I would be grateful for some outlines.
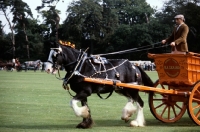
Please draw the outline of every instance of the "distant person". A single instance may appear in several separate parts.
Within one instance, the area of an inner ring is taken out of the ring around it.
[[[176,26],[173,31],[171,35],[170,37],[169,35],[169,38],[162,40],[162,44],[164,44],[169,43],[171,47],[171,52],[174,54],[186,54],[184,53],[188,52],[187,37],[189,30],[188,26],[184,23],[185,21],[185,19],[183,15],[177,15],[175,16]]]
[[[16,60],[14,57],[12,60],[13,65],[15,66]]]

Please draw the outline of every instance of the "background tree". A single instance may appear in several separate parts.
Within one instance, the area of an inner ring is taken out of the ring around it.
[[[131,25],[138,24],[147,23],[149,22],[149,18],[154,12],[153,8],[148,4],[147,4],[146,0],[110,0],[105,0],[103,1],[108,3],[106,4],[117,14],[118,20],[118,24],[124,24]]]
[[[66,38],[64,39],[67,40],[76,44],[76,47],[83,47],[85,48],[90,47],[90,50],[92,50],[94,44],[94,50],[96,50],[98,48],[97,43],[101,43],[103,38],[106,35],[104,27],[102,26],[103,14],[102,15],[103,10],[101,5],[100,4],[100,0],[82,0],[80,1],[75,1],[70,4],[67,10],[68,14],[68,15],[63,25],[63,30],[65,33],[65,35],[62,35]]]
[[[43,45],[44,35],[43,31],[47,28],[45,26],[44,28],[42,24],[38,24],[36,19],[27,19],[27,22],[26,27],[29,27],[26,29],[26,33],[29,39],[29,49],[31,58],[30,59],[32,60],[40,58],[40,59],[45,60],[46,58],[44,57],[46,57],[43,52]],[[26,54],[24,54],[26,50],[26,44],[27,44],[23,29],[19,30],[18,30],[15,36],[16,40],[16,47],[18,50],[17,49],[16,53],[21,59],[22,60],[26,60],[27,58]]]
[[[15,48],[16,46],[16,56],[18,56],[22,59],[27,59],[27,51],[29,51],[30,59],[41,59],[45,61],[49,52],[49,41],[56,41],[59,39],[72,42],[76,44],[76,48],[88,48],[86,47],[94,48],[93,54],[101,53],[105,53],[139,47],[148,46],[154,48],[154,49],[120,55],[110,56],[106,56],[109,58],[126,58],[132,60],[147,60],[147,52],[158,53],[170,52],[170,47],[158,49],[154,44],[169,36],[174,28],[174,16],[177,14],[183,14],[186,19],[186,23],[189,27],[188,43],[190,51],[199,52],[200,45],[198,44],[200,41],[200,27],[199,25],[200,17],[197,12],[200,12],[200,2],[196,0],[183,0],[179,1],[173,0],[169,0],[164,3],[162,10],[158,11],[154,9],[144,0],[77,0],[72,2],[66,9],[67,16],[63,24],[59,24],[60,20],[59,15],[60,11],[56,9],[56,5],[61,0],[42,0],[42,4],[35,9],[41,14],[43,20],[39,23],[38,18],[32,18],[31,12],[27,4],[20,0],[0,0],[0,10],[7,18],[11,31],[10,33],[6,34],[0,30],[0,58],[7,59],[13,58]],[[8,18],[9,10],[13,15],[13,22]],[[4,25],[0,24],[1,30]]]
[[[55,8],[56,7],[52,6],[48,9],[50,10],[43,10],[40,12],[42,16],[42,17],[44,20],[42,24],[46,25],[48,27],[46,31],[46,39],[49,39],[55,41],[58,39],[57,36],[57,31],[59,27],[59,17],[60,11],[55,9]]]
[[[21,0],[1,0],[0,3],[0,8],[4,15],[8,23],[11,30],[11,37],[13,53],[13,58],[17,57],[15,55],[15,38],[14,31],[16,24],[20,24],[25,23],[27,17],[30,16],[32,17],[32,13],[29,7],[26,3]],[[11,12],[13,16],[12,23],[11,21],[8,17],[9,13],[6,12]]]
[[[47,56],[49,52],[50,47],[49,42],[52,41],[58,41],[60,34],[62,34],[63,31],[61,30],[59,22],[60,22],[60,16],[59,16],[61,12],[58,10],[56,8],[57,3],[61,1],[59,0],[42,0],[42,2],[41,6],[37,6],[36,10],[41,14],[43,19],[44,19],[41,25],[40,26],[40,32],[42,33],[43,39],[43,45],[42,54],[47,57]]]
[[[3,29],[5,25],[2,25],[2,23],[0,20],[0,61],[8,59],[6,53],[7,52],[10,50],[9,44],[9,40],[7,36],[9,36],[5,34],[3,30]]]
[[[151,6],[147,4],[145,0],[126,0],[125,2],[121,0],[114,0],[108,1],[104,0],[104,2],[108,2],[106,4],[116,15],[118,19],[118,25],[116,28],[114,33],[111,38],[109,43],[104,43],[103,49],[107,49],[105,50],[101,50],[102,53],[102,51],[109,52],[122,50],[139,47],[143,46],[147,46],[160,41],[161,37],[166,36],[166,28],[162,28],[162,27],[153,15],[154,13],[154,9],[150,7]],[[136,53],[123,55],[123,57],[130,59],[147,59],[147,52],[149,51],[143,52],[137,52]],[[113,57],[119,58],[120,54],[119,56],[110,56]]]

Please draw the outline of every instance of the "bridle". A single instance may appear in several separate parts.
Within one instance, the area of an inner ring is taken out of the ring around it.
[[[51,55],[51,59],[53,60],[49,60],[49,58],[47,62],[51,63],[53,65],[52,67],[53,69],[52,74],[56,69],[58,72],[59,77],[60,78],[56,77],[57,79],[66,81],[65,78],[61,78],[60,76],[59,67],[57,63],[58,54],[59,55],[63,56],[62,57],[63,60],[65,56],[65,54],[63,54],[62,50],[59,46],[59,48],[51,48],[51,50],[54,50],[52,54]],[[88,47],[85,51],[81,51],[80,49],[80,52],[76,60],[67,64],[63,64],[64,67],[68,67],[74,65],[75,65],[75,67],[73,71],[74,72],[71,72],[70,78],[68,80],[72,77],[77,69],[81,64],[81,67],[84,61],[83,60],[84,56],[86,56],[86,51],[87,53]]]
[[[47,62],[52,64],[52,67],[53,69],[51,73],[54,74],[52,73],[56,70],[58,70],[59,73],[59,67],[58,69],[57,61],[54,61],[53,58],[54,56],[54,58],[63,51],[62,50],[59,46],[59,48],[51,48],[50,55],[47,61]],[[60,77],[60,72],[59,75]],[[57,50],[57,51],[56,52],[56,50]]]

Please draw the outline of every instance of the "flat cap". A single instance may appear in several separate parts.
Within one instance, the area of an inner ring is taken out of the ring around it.
[[[181,15],[177,15],[173,18],[179,18],[183,20],[185,20],[183,15],[179,14]]]

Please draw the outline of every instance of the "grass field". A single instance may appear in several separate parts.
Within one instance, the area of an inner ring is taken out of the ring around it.
[[[76,129],[75,127],[82,119],[75,116],[73,111],[70,107],[69,102],[71,100],[71,96],[62,87],[62,81],[57,80],[55,76],[46,74],[39,71],[35,72],[31,71],[25,72],[15,72],[17,71],[12,72],[0,71],[0,132],[14,132],[29,131],[33,132],[48,131],[54,131],[59,132],[63,131],[72,132],[84,131],[91,132],[134,132],[177,132],[195,132],[200,131],[200,126],[196,126],[190,119],[187,113],[183,116],[181,120],[175,123],[169,124],[160,122],[154,118],[149,109],[148,102],[148,94],[140,93],[145,103],[144,113],[146,120],[146,127],[141,128],[137,127],[129,127],[129,123],[125,123],[121,119],[121,112],[123,108],[127,101],[123,96],[120,96],[115,93],[107,100],[102,100],[95,94],[88,98],[88,103],[91,109],[93,119],[95,122],[93,128],[85,130],[81,129]],[[158,78],[156,72],[148,72],[148,73],[154,81]],[[65,72],[61,72],[61,76],[64,76]],[[132,120],[135,118],[133,115]]]

